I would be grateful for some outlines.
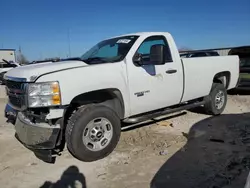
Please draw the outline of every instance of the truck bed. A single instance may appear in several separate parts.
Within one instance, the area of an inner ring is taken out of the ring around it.
[[[184,91],[183,96],[181,102],[183,102],[201,97],[201,96],[205,96],[209,94],[211,87],[212,81],[215,75],[220,72],[229,72],[231,79],[229,80],[229,84],[227,89],[231,89],[236,86],[239,75],[239,60],[238,56],[218,56],[214,57],[210,55],[209,57],[205,57],[185,58],[181,59],[184,71]]]

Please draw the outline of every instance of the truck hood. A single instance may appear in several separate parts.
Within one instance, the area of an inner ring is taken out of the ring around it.
[[[32,82],[36,80],[41,75],[64,70],[75,68],[87,66],[87,64],[82,61],[74,61],[76,60],[72,61],[53,62],[49,62],[41,63],[37,64],[27,65],[15,68],[12,69],[5,74],[5,79],[8,80],[13,80],[25,82]]]

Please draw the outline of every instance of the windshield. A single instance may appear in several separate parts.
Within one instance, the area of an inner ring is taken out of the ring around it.
[[[85,62],[89,64],[94,64],[110,62],[116,62],[120,61],[124,59],[128,52],[135,42],[138,37],[139,36],[125,36],[121,37],[105,40],[97,44],[80,57]]]

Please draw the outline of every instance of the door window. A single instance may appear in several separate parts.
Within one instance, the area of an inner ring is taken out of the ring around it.
[[[137,51],[137,53],[141,54],[142,58],[142,61],[149,62],[150,60],[150,52],[151,46],[158,44],[161,44],[166,46],[166,52],[165,50],[166,56],[166,62],[172,62],[172,59],[169,47],[165,38],[166,37],[160,36],[151,36],[144,40],[140,46]]]

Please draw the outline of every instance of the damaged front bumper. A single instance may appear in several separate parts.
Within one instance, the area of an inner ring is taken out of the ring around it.
[[[37,157],[45,162],[51,163],[55,163],[55,158],[56,150],[55,150],[61,130],[60,124],[53,125],[53,126],[43,122],[41,123],[34,123],[29,120],[22,112],[18,112],[16,117],[15,126],[16,133],[15,134],[16,139],[20,142],[27,148],[34,152],[34,153]]]
[[[6,118],[7,118],[7,122],[9,123],[13,123],[11,124],[15,125],[15,123],[17,115],[17,111],[15,110],[7,103],[5,107],[4,113]]]

